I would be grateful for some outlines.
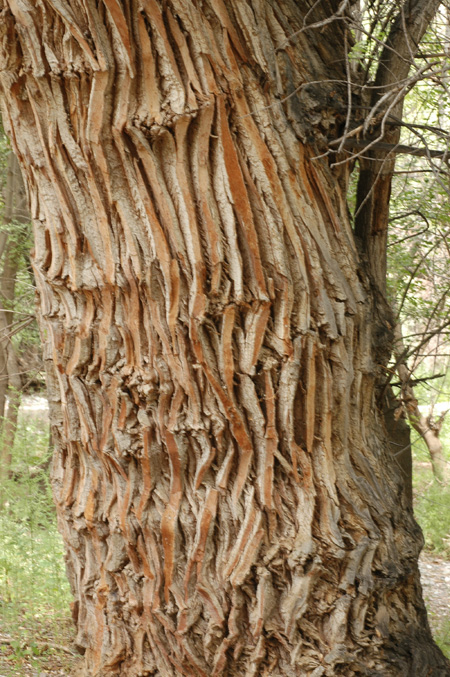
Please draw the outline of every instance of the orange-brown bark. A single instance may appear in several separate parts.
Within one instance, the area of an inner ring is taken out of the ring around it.
[[[302,92],[305,81],[342,79],[342,35],[340,26],[288,39],[302,24],[306,3],[231,0],[122,2],[0,0],[3,22],[0,73],[5,121],[27,176],[35,228],[34,261],[47,346],[48,380],[56,449],[52,476],[61,529],[66,543],[80,648],[85,650],[84,675],[281,675],[434,674],[446,674],[446,661],[431,642],[421,595],[416,562],[421,541],[392,462],[374,394],[390,349],[385,315],[376,305],[354,245],[341,187],[325,161],[312,160],[324,138],[320,120],[329,93],[336,102],[336,86],[330,83]],[[334,3],[317,4],[315,16],[325,16]]]

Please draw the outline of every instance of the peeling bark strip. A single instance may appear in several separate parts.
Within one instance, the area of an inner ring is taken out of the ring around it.
[[[310,162],[322,137],[320,121],[329,93],[335,105],[337,88],[331,83],[279,102],[306,81],[345,80],[342,22],[287,39],[302,27],[307,3],[262,1],[116,0],[0,0],[0,73],[5,121],[27,178],[35,230],[34,261],[47,354],[48,380],[56,449],[52,475],[60,526],[66,543],[79,645],[85,652],[85,675],[169,676],[230,675],[448,675],[445,659],[432,644],[422,602],[416,564],[421,538],[401,491],[401,481],[387,455],[387,441],[373,400],[379,367],[389,356],[375,349],[386,326],[358,262],[341,187],[323,162]],[[317,2],[307,21],[324,19],[339,3]]]

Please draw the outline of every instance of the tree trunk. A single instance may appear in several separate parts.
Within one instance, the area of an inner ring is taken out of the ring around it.
[[[434,476],[440,482],[446,482],[448,479],[448,464],[444,456],[442,442],[439,436],[442,426],[444,417],[442,416],[436,420],[431,412],[428,416],[424,416],[416,405],[416,410],[409,415],[409,420],[416,431],[421,435],[424,440],[429,452]]]
[[[416,50],[431,21],[441,4],[441,0],[407,0],[401,7],[384,44],[377,69],[374,86],[365,88],[364,103],[369,104],[370,111],[369,118],[364,121],[364,127],[372,130],[373,136],[394,149],[400,141],[401,126],[384,125],[389,116],[398,121],[402,120],[404,99],[411,86],[408,82],[408,77]],[[395,153],[385,151],[365,151],[360,159],[360,170],[357,193],[357,206],[355,220],[355,233],[367,258],[367,269],[374,282],[382,293],[386,290],[387,256],[387,241],[389,214],[389,206],[393,173],[395,168]]]
[[[15,156],[11,151],[8,157],[6,177],[6,181],[3,192],[4,208],[2,221],[5,226],[13,221],[14,211],[14,192],[16,180],[15,181],[14,160]],[[6,408],[6,396],[8,383],[7,368],[7,353],[5,341],[0,340],[0,427],[5,414]],[[0,258],[4,255],[8,237],[6,228],[0,231]],[[4,460],[2,459],[0,472],[3,472],[5,467]],[[6,320],[5,316],[0,313],[0,322]],[[0,309],[3,305],[0,298]],[[4,327],[1,327],[3,333]]]
[[[379,295],[386,296],[387,252],[390,195],[396,158],[395,153],[388,150],[398,148],[402,127],[386,124],[390,120],[402,121],[404,97],[409,88],[408,79],[415,53],[426,30],[441,4],[440,0],[410,0],[401,6],[384,43],[376,70],[374,87],[367,86],[362,89],[362,102],[369,111],[363,123],[366,132],[371,131],[371,138],[366,141],[366,148],[376,137],[380,142],[377,147],[384,146],[385,150],[360,150],[358,182],[355,217],[355,236],[364,260],[365,269]],[[405,421],[393,415],[402,404],[396,400],[389,386],[383,389],[382,407],[394,462],[399,466],[405,481],[406,493],[412,505],[412,454],[409,431]],[[413,395],[411,385],[407,384],[408,392]],[[358,139],[358,143],[364,144],[364,139]],[[397,323],[392,317],[390,324]]]
[[[447,463],[443,452],[442,443],[439,437],[446,413],[436,420],[432,411],[425,417],[420,411],[411,381],[412,374],[406,362],[407,351],[404,343],[401,323],[397,322],[394,330],[395,342],[393,353],[396,360],[396,369],[401,385],[401,396],[399,401],[394,399],[393,416],[387,427],[391,432],[401,425],[402,418],[407,418],[412,428],[418,432],[424,441],[429,451],[433,472],[436,479],[441,482],[445,482],[448,476]],[[394,456],[400,455],[393,450]],[[412,497],[412,486],[411,488],[411,499]]]
[[[2,260],[2,270],[0,280],[0,491],[1,493],[4,480],[11,474],[12,452],[14,444],[21,398],[22,380],[19,363],[10,335],[14,320],[14,305],[16,281],[19,265],[20,234],[16,232],[14,237],[12,231],[20,229],[21,224],[29,224],[30,219],[26,200],[25,189],[19,165],[13,152],[9,152],[3,223],[5,229],[0,232],[0,256]],[[8,394],[8,407],[5,406]]]
[[[421,596],[417,560],[422,540],[392,460],[376,395],[392,347],[386,307],[375,297],[354,245],[345,202],[345,177],[332,174],[325,160],[314,160],[330,130],[325,108],[346,105],[335,80],[343,80],[343,23],[289,37],[303,27],[303,3],[209,0],[201,4],[184,0],[121,2],[117,0],[31,3],[2,0],[0,66],[5,121],[27,177],[35,232],[34,266],[39,290],[55,448],[53,483],[61,531],[65,540],[84,675],[171,676],[255,675],[447,675],[448,664],[432,641]],[[324,19],[339,3],[317,3],[308,21]]]
[[[383,410],[385,426],[388,432],[389,444],[393,461],[400,471],[404,484],[405,495],[411,508],[413,504],[413,489],[412,478],[413,472],[410,428],[406,422],[406,417],[402,404],[395,396],[391,387],[388,387],[385,394]]]

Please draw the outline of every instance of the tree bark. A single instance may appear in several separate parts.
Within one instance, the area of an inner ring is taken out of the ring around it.
[[[376,289],[375,293],[386,298],[387,262],[387,246],[390,198],[396,158],[393,148],[406,148],[399,145],[402,126],[387,125],[390,116],[402,122],[404,97],[409,90],[408,79],[415,54],[422,38],[441,4],[440,0],[408,0],[400,5],[382,50],[373,87],[366,87],[362,99],[370,111],[364,125],[371,133],[372,139],[367,144],[373,142],[373,137],[378,139],[373,150],[365,152],[359,159],[360,170],[358,180],[355,219],[355,237],[365,262],[365,269]],[[389,386],[383,388],[382,406],[394,463],[399,465],[405,481],[406,496],[412,505],[412,451],[410,441],[410,433],[404,421],[393,415],[402,404],[396,401],[392,390]],[[408,380],[407,389],[410,402],[415,401],[417,405],[411,385]],[[399,327],[397,318],[392,314],[388,321],[390,325]]]
[[[432,411],[429,415],[424,416],[416,405],[415,410],[409,414],[409,419],[414,429],[421,435],[424,440],[429,452],[434,476],[439,482],[446,483],[448,480],[448,463],[445,458],[443,450],[442,442],[439,435],[443,424],[443,415],[436,420],[433,416]]]
[[[345,179],[330,172],[326,161],[313,160],[330,132],[327,104],[346,106],[336,81],[343,80],[343,23],[301,33],[307,3],[232,0],[104,2],[0,0],[0,70],[4,118],[27,178],[35,233],[34,265],[39,293],[55,447],[53,484],[72,586],[78,645],[85,653],[83,675],[172,676],[255,675],[447,675],[448,664],[432,641],[421,596],[417,562],[422,539],[404,494],[401,477],[390,460],[387,437],[375,397],[392,347],[386,308],[375,294],[355,249],[345,201]],[[307,21],[322,21],[339,7],[335,2],[316,3]]]
[[[441,441],[439,435],[447,412],[443,413],[439,419],[435,419],[432,411],[426,416],[421,414],[411,381],[412,374],[407,365],[405,356],[407,352],[404,343],[401,324],[397,323],[394,330],[395,338],[394,356],[396,360],[396,369],[401,386],[401,395],[400,400],[394,398],[392,406],[393,416],[387,425],[389,432],[401,427],[401,418],[407,418],[412,428],[418,432],[423,439],[429,451],[433,472],[436,479],[441,482],[445,482],[448,477],[447,462],[444,455]],[[401,455],[393,449],[394,457]],[[411,487],[411,500],[412,498],[412,485]]]
[[[398,147],[402,127],[389,125],[383,131],[382,122],[388,114],[401,121],[403,116],[403,106],[404,98],[409,90],[407,81],[418,45],[441,4],[441,0],[406,0],[400,7],[383,49],[377,69],[374,87],[365,89],[369,96],[365,102],[372,107],[372,124],[368,127],[374,127],[375,135],[384,146]],[[355,223],[355,233],[367,258],[371,276],[382,292],[386,291],[387,251],[387,240],[389,213],[389,205],[393,173],[395,168],[395,153],[380,149],[373,152],[366,152],[360,162],[360,170],[357,193],[357,205]]]
[[[11,152],[8,158],[6,181],[4,188],[4,207],[3,222],[5,225],[9,223],[13,220],[14,212],[14,195],[15,189],[14,154]],[[0,421],[3,421],[6,409],[6,398],[8,382],[7,369],[7,352],[5,342],[0,340]],[[8,237],[5,229],[0,232],[0,254],[3,258]],[[3,472],[7,465],[7,460],[2,458],[0,472]],[[5,321],[5,317],[0,311],[0,322]],[[3,306],[0,299],[0,309]],[[4,331],[4,326],[0,328]]]
[[[3,224],[5,228],[0,234],[0,256],[2,260],[2,270],[0,280],[0,492],[2,492],[3,481],[10,476],[13,450],[18,419],[18,413],[21,401],[22,379],[18,358],[9,334],[14,321],[14,305],[16,281],[21,253],[19,252],[20,238],[14,237],[7,229],[18,230],[22,224],[29,224],[29,214],[21,171],[14,153],[10,152],[8,158],[8,164]],[[6,407],[7,395],[9,405]]]

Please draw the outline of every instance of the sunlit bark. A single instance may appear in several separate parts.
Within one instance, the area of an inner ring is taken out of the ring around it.
[[[325,160],[314,160],[336,125],[336,111],[345,110],[345,93],[335,81],[344,79],[342,22],[289,39],[301,27],[306,3],[232,0],[118,2],[0,0],[3,42],[0,67],[5,121],[27,177],[35,234],[34,264],[39,292],[55,444],[53,480],[61,530],[66,543],[79,645],[85,652],[84,675],[247,675],[397,675],[448,674],[445,660],[430,639],[416,565],[421,539],[389,450],[376,396],[391,349],[388,308],[374,293],[356,251],[345,204],[346,177],[332,174]],[[338,3],[318,3],[308,21],[326,18]]]

